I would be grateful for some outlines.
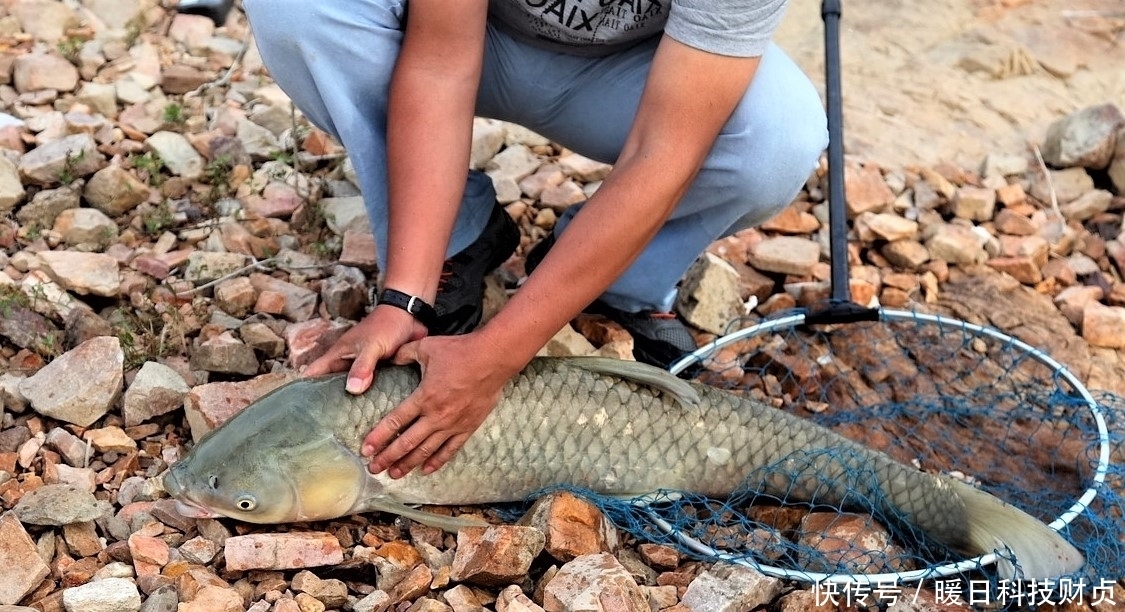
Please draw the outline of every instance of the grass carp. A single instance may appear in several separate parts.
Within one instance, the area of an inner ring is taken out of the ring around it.
[[[641,496],[661,490],[682,490],[721,498],[743,485],[748,473],[767,466],[782,465],[757,485],[760,491],[790,499],[838,505],[863,494],[886,508],[877,508],[960,553],[972,556],[995,551],[1010,553],[1026,579],[1045,579],[1073,573],[1085,563],[1081,553],[1043,522],[987,493],[952,478],[920,471],[808,421],[759,402],[711,387],[682,380],[662,370],[633,362],[599,358],[537,359],[508,384],[499,404],[454,458],[431,476],[415,471],[399,480],[369,473],[357,452],[364,435],[419,384],[416,367],[381,367],[369,392],[355,397],[345,391],[344,374],[295,381],[267,394],[199,441],[165,476],[164,485],[186,516],[225,516],[257,524],[329,519],[366,511],[386,511],[450,530],[472,523],[466,519],[443,517],[412,508],[410,504],[457,505],[518,501],[551,485],[572,485],[615,496]]]

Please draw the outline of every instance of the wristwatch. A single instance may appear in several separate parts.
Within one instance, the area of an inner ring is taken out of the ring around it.
[[[433,328],[437,319],[437,314],[434,307],[419,297],[386,287],[378,299],[378,304],[386,304],[403,310],[409,313],[429,330]]]

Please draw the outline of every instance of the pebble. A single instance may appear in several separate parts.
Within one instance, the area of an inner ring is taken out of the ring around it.
[[[127,427],[141,424],[153,418],[176,410],[183,406],[183,400],[190,389],[180,374],[169,366],[153,361],[146,361],[138,371],[132,382],[125,391],[122,404],[122,416]]]
[[[113,405],[122,390],[124,355],[118,338],[102,336],[89,340],[57,357],[40,370],[20,383],[19,390],[28,400],[32,408],[40,414],[85,427],[89,426],[106,414]]]
[[[107,578],[63,590],[62,600],[67,612],[139,612],[141,605],[141,595],[136,585],[132,580],[121,578]]]
[[[99,500],[92,494],[71,485],[56,484],[42,486],[24,494],[13,509],[13,513],[23,523],[37,525],[60,526],[82,522],[92,521],[106,515],[108,504]]]
[[[560,567],[543,589],[543,607],[546,612],[580,612],[604,610],[613,610],[621,612],[650,612],[647,597],[628,572],[612,554],[599,553],[578,557]]]
[[[556,560],[566,562],[582,555],[616,551],[619,543],[617,532],[613,525],[595,505],[569,492],[552,493],[537,500],[520,521],[521,525],[529,526],[544,534],[544,550]]]
[[[459,530],[457,537],[457,551],[453,561],[451,579],[460,582],[466,582],[487,586],[500,586],[517,582],[526,574],[535,558],[545,547],[545,535],[541,530],[532,527],[499,525],[488,527],[472,527]]]
[[[13,605],[19,602],[50,574],[50,569],[44,562],[38,553],[37,547],[17,517],[14,513],[0,514],[0,564],[4,569],[5,580],[0,580],[0,606]]]
[[[210,383],[193,387],[185,397],[184,408],[193,439],[197,441],[204,435],[263,395],[292,379],[294,373],[269,373],[242,382],[222,382]]]
[[[682,605],[695,612],[736,612],[754,609],[768,604],[781,593],[784,584],[778,579],[766,576],[751,568],[732,564],[718,563],[705,571],[690,582],[681,600]]]

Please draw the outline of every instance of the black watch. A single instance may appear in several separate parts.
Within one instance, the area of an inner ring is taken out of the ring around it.
[[[420,298],[394,289],[385,288],[378,300],[378,304],[385,304],[402,309],[410,314],[427,328],[427,330],[433,329],[437,321],[437,314],[433,306]]]

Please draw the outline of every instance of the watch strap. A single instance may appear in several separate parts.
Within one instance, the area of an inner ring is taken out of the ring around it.
[[[378,299],[378,304],[385,304],[402,309],[410,314],[429,330],[433,328],[437,320],[437,315],[434,307],[419,297],[385,287]]]

